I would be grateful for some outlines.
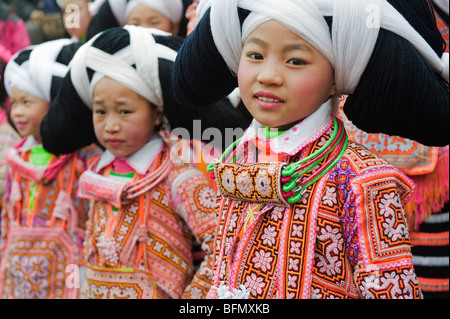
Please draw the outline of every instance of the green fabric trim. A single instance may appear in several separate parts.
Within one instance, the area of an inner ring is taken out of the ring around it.
[[[266,127],[266,138],[271,139],[277,137],[285,132],[287,131],[277,130],[271,131],[271,129],[270,127]]]
[[[49,162],[52,155],[52,154],[46,151],[42,145],[37,145],[32,147],[30,157],[30,163],[35,166],[41,167],[43,166],[47,166]],[[36,195],[40,185],[41,184],[37,183],[30,182],[29,189],[30,192],[29,197],[29,201],[31,211],[33,209],[35,205]]]
[[[135,172],[132,172],[124,174],[117,173],[113,171],[110,171],[109,175],[121,178],[128,179],[132,180],[135,174]],[[113,213],[118,211],[118,208],[114,206],[112,206]]]

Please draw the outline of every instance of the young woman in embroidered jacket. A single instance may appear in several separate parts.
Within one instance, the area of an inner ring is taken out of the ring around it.
[[[64,81],[60,97],[77,96],[77,99],[60,100],[80,110],[90,110],[95,137],[105,150],[103,154],[91,163],[90,168],[80,177],[78,197],[93,199],[89,217],[85,245],[86,283],[82,288],[82,298],[181,298],[204,298],[210,286],[212,241],[215,228],[214,204],[215,194],[204,175],[192,165],[178,163],[170,153],[168,136],[170,132],[163,111],[174,102],[171,88],[172,66],[182,40],[159,30],[130,26],[104,31],[81,47],[73,58],[70,70]],[[206,256],[200,268],[194,275],[192,249],[193,237],[201,244]]]
[[[213,282],[208,298],[388,298],[422,298],[412,262],[409,235],[402,206],[410,199],[414,186],[405,175],[360,145],[348,140],[343,124],[337,117],[338,96],[348,94],[346,114],[357,124],[370,130],[393,131],[407,137],[421,136],[421,141],[445,145],[448,141],[448,88],[448,56],[442,59],[442,43],[426,1],[408,1],[409,6],[398,6],[406,1],[377,1],[374,8],[372,1],[352,0],[319,1],[229,0],[200,1],[198,9],[200,22],[183,44],[175,64],[174,88],[177,98],[184,103],[211,103],[229,93],[238,82],[244,103],[255,119],[242,138],[211,165],[220,193],[216,207],[218,224],[214,245]],[[429,30],[425,42],[398,12],[425,15],[422,28]],[[416,96],[414,87],[427,97],[398,104],[395,94]],[[375,10],[381,25],[366,24]],[[442,124],[442,131],[436,132],[429,128],[431,122]],[[409,106],[407,123],[399,121],[406,111]],[[380,76],[389,76],[391,81],[379,80]],[[191,75],[191,81],[185,81],[185,74]],[[381,87],[386,82],[392,86]],[[445,120],[438,120],[443,113]]]
[[[0,254],[1,258],[0,279],[0,298],[39,299],[77,298],[81,278],[81,270],[67,267],[82,266],[82,249],[89,206],[89,201],[77,198],[77,180],[86,169],[88,160],[100,153],[100,148],[96,146],[85,147],[70,154],[59,156],[47,152],[41,144],[40,124],[68,69],[68,63],[78,45],[67,39],[61,39],[26,48],[15,55],[8,63],[5,72],[5,87],[11,99],[11,119],[23,139],[5,153],[8,166],[8,181],[3,199],[3,209],[1,215],[1,229]],[[71,280],[67,275],[74,270],[78,271]]]

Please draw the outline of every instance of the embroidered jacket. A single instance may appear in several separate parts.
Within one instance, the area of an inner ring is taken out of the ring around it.
[[[40,149],[33,137],[29,136],[7,151],[6,156],[10,178],[3,199],[1,218],[0,255],[0,297],[7,299],[73,299],[78,297],[80,280],[80,270],[83,266],[82,248],[89,205],[89,201],[77,198],[78,177],[86,170],[89,158],[98,154],[100,150],[95,146],[86,147],[68,155],[56,156],[41,151],[44,160],[36,162],[47,166],[34,166],[31,158],[33,147]]]
[[[277,191],[273,176],[267,176],[267,164],[258,164],[255,140],[265,140],[258,132],[262,125],[254,121],[237,148],[237,163],[257,163],[252,172],[240,171],[231,165],[224,164],[215,172],[219,190],[227,189],[227,195],[220,195],[217,200],[216,209],[218,224],[215,240],[212,288],[208,294],[208,298],[231,298],[239,295],[250,298],[312,299],[381,298],[389,299],[422,297],[413,267],[409,234],[402,206],[408,201],[414,186],[405,175],[357,143],[350,142],[342,157],[328,172],[309,187],[298,202],[289,206],[271,204],[259,205],[245,197],[264,198]],[[281,156],[289,163],[311,155],[329,140],[334,128],[329,105],[324,105],[315,113],[274,140],[266,140],[272,152]],[[324,159],[311,171],[319,170]]]
[[[86,170],[89,159],[95,157],[100,153],[100,149],[96,146],[92,145],[81,149],[71,154],[70,158],[58,171],[55,177],[48,181],[42,182],[37,184],[37,190],[34,201],[34,207],[30,210],[30,189],[33,182],[9,167],[8,172],[8,181],[5,193],[2,200],[3,206],[0,221],[1,219],[0,253],[4,250],[5,240],[8,234],[8,230],[12,222],[14,223],[17,217],[17,209],[20,209],[21,215],[20,219],[22,226],[30,225],[33,226],[47,226],[50,220],[52,219],[55,206],[61,203],[60,191],[65,191],[70,188],[70,195],[71,202],[77,213],[77,220],[72,234],[76,239],[78,245],[81,251],[85,233],[85,230],[89,207],[89,202],[78,198],[77,195],[77,181],[81,174]],[[27,137],[25,142],[18,150],[18,155],[26,162],[30,161],[31,149],[36,143],[33,137]],[[50,165],[58,160],[57,156],[52,155],[49,164]],[[14,186],[14,184],[19,186],[17,195],[12,194]],[[68,218],[65,222],[70,223],[69,216],[58,215],[58,219]],[[59,221],[54,226],[59,227]]]
[[[114,214],[112,205],[104,201],[94,201],[89,217],[85,247],[85,260],[95,269],[109,270],[111,274],[124,269],[140,270],[149,273],[150,281],[154,283],[156,292],[153,298],[205,298],[210,286],[212,259],[212,246],[215,227],[215,217],[214,213],[215,193],[202,173],[190,164],[179,164],[174,166],[168,177],[159,182],[154,188],[125,204]],[[148,171],[154,171],[169,154],[157,153],[154,148],[155,139],[127,160],[127,164],[137,172],[136,182]],[[98,162],[93,164],[92,171],[107,177],[114,161],[114,156],[106,150]],[[194,274],[192,247],[193,239],[200,243],[205,254],[205,259],[198,271]],[[91,287],[87,297],[95,297],[94,290],[103,284],[97,281]],[[144,243],[144,253],[139,251],[139,242]],[[116,275],[111,275],[115,284],[120,281]],[[146,220],[141,219],[145,212],[149,213]],[[107,297],[113,298],[115,294],[111,291]],[[128,294],[124,291],[122,295]]]

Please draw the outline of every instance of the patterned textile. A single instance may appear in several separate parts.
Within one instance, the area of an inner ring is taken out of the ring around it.
[[[363,145],[372,152],[382,157],[394,166],[409,176],[417,187],[410,201],[405,205],[404,209],[412,243],[413,262],[423,295],[425,299],[448,298],[449,294],[449,273],[448,269],[449,261],[449,236],[448,206],[449,192],[449,147],[428,147],[407,139],[383,134],[369,134],[358,129],[341,113],[342,118],[346,126],[350,139]],[[437,25],[446,43],[446,52],[449,52],[449,28],[442,18],[436,13]]]
[[[307,299],[382,298],[388,299],[405,298],[418,299],[422,297],[418,281],[413,268],[409,234],[402,206],[409,200],[413,186],[406,176],[359,144],[351,142],[343,156],[329,172],[309,187],[300,201],[288,208],[281,206],[266,204],[259,212],[254,220],[239,239],[239,234],[245,222],[246,212],[253,202],[219,196],[216,205],[218,224],[215,240],[213,272],[213,286],[207,298],[218,298],[225,284],[229,291],[236,291],[249,294],[249,298]],[[323,136],[314,136],[298,156],[307,156],[321,147],[323,140],[330,139],[332,127]],[[241,158],[238,162],[255,160],[248,158]],[[298,160],[295,156],[290,162]],[[323,165],[324,159],[318,166]]]
[[[350,139],[364,146],[374,153],[380,156],[407,175],[417,175],[426,174],[432,172],[436,166],[438,154],[438,148],[425,146],[415,141],[395,136],[390,136],[385,134],[369,133],[360,130],[351,122],[347,118],[343,112],[343,100],[340,106],[341,111],[340,116],[344,123]]]
[[[436,231],[435,224],[430,225],[427,221],[437,219],[443,214],[443,209],[449,198],[449,146],[437,148],[424,146],[414,141],[381,134],[368,134],[356,128],[342,116],[351,139],[360,143],[389,162],[408,176],[417,187],[410,201],[405,205],[404,210],[411,238],[412,245],[413,261],[424,298],[448,298],[449,292],[449,285],[448,258],[449,224],[448,219],[440,223]]]
[[[449,27],[447,23],[436,13],[436,18],[437,26],[441,33],[441,34],[445,41],[446,45],[446,52],[449,52]]]
[[[6,120],[6,115],[4,115],[4,111],[0,109],[0,118],[5,117],[5,119],[0,119],[0,196],[4,196],[3,195],[5,191],[7,173],[7,167],[5,157],[6,151],[20,140],[20,138],[18,134]]]
[[[439,148],[437,165],[435,169],[432,173],[421,176],[412,176],[413,181],[416,183],[419,192],[422,196],[415,195],[405,208],[412,216],[421,215],[426,216],[422,219],[417,220],[412,225],[411,239],[412,245],[413,261],[422,291],[425,299],[449,299],[449,208],[448,204],[449,194],[449,145],[443,148]],[[449,27],[440,16],[436,14],[437,25],[446,43],[446,52],[449,52]]]
[[[448,201],[441,211],[435,213],[427,218],[420,226],[418,231],[411,233],[411,241],[413,245],[412,249],[413,257],[413,261],[422,291],[425,299],[449,299],[449,208]]]
[[[228,198],[242,199],[248,201],[257,202],[261,202],[269,204],[288,205],[281,193],[281,170],[284,163],[278,163],[274,162],[268,163],[244,164],[234,164],[220,163],[216,161],[214,164],[214,170],[217,183],[220,192]]]
[[[94,202],[88,222],[85,246],[85,260],[88,266],[87,283],[83,289],[83,298],[155,298],[159,299],[172,298],[203,298],[210,287],[211,265],[211,251],[215,226],[214,206],[215,194],[201,172],[189,164],[175,166],[168,178],[159,183],[154,189],[126,204],[114,215],[111,205],[104,202]],[[194,276],[192,249],[192,241],[194,237],[201,243],[206,256],[204,261]],[[152,170],[156,169],[162,160],[162,152]],[[109,166],[100,172],[107,177]],[[126,278],[120,274],[126,273]]]
[[[7,185],[7,191],[4,195],[1,222],[0,250],[1,256],[0,291],[2,298],[32,299],[77,298],[78,290],[66,285],[66,267],[70,265],[82,265],[81,255],[89,206],[88,201],[77,199],[77,179],[87,168],[87,161],[101,151],[95,146],[90,146],[73,153],[70,159],[59,170],[55,177],[47,182],[39,184],[38,190],[36,195],[34,208],[30,210],[30,186],[31,182],[17,172],[12,172],[12,183]],[[30,151],[21,151],[20,155],[25,161],[29,161]],[[53,155],[49,166],[58,159]]]

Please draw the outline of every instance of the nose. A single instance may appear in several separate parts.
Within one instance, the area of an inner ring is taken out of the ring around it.
[[[24,115],[24,108],[22,104],[23,103],[14,103],[11,108],[10,112],[10,116],[13,117],[18,117]]]
[[[261,65],[261,69],[257,77],[258,82],[267,86],[281,86],[283,83],[283,74],[281,69],[279,65],[274,61],[267,60]]]
[[[120,126],[116,118],[112,116],[111,116],[107,118],[105,124],[105,131],[108,133],[116,133],[120,131]]]

